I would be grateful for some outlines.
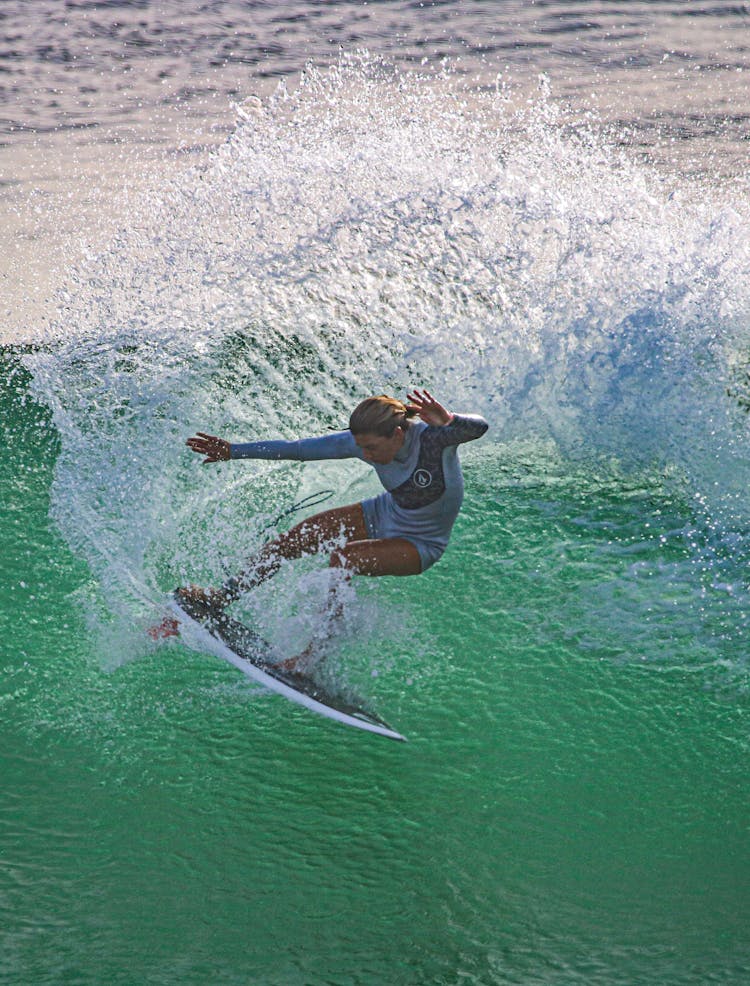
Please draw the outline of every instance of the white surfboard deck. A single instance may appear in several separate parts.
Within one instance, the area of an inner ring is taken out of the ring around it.
[[[174,598],[168,603],[180,623],[180,636],[189,647],[201,651],[207,651],[227,661],[253,680],[272,691],[325,717],[349,726],[400,741],[407,740],[377,716],[328,693],[309,678],[284,672],[268,661],[269,645],[250,629],[237,621],[225,616],[206,624],[186,611]]]

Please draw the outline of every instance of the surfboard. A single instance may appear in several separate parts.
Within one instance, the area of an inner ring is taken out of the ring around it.
[[[400,741],[407,739],[373,713],[329,691],[310,677],[282,670],[270,661],[271,646],[250,628],[226,615],[208,615],[196,607],[191,613],[186,602],[179,603],[173,598],[169,604],[180,624],[180,636],[188,646],[196,650],[207,651],[227,661],[254,681],[296,703],[320,715],[346,725]]]

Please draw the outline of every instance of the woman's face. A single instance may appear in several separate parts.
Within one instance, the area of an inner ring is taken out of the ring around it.
[[[396,454],[403,446],[406,433],[398,426],[390,437],[384,437],[369,433],[355,434],[353,439],[362,451],[364,460],[370,462],[380,464],[387,464],[391,462]]]

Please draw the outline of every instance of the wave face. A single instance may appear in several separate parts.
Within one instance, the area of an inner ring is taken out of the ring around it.
[[[502,465],[521,455],[534,482],[545,483],[557,459],[600,480],[647,475],[682,492],[688,521],[707,529],[709,540],[744,539],[748,466],[743,389],[750,344],[748,204],[737,196],[654,176],[586,129],[563,129],[544,93],[522,112],[511,108],[502,91],[471,92],[449,75],[419,77],[361,55],[325,73],[309,70],[292,94],[282,87],[266,105],[252,99],[239,107],[235,132],[208,165],[154,191],[109,248],[75,271],[60,301],[56,346],[27,358],[36,395],[49,405],[62,440],[53,489],[53,513],[66,538],[95,574],[107,607],[132,618],[142,596],[186,580],[215,580],[244,559],[277,513],[295,497],[332,484],[339,504],[375,488],[360,464],[317,466],[251,464],[202,470],[183,447],[195,428],[242,440],[265,436],[295,437],[345,425],[350,407],[365,395],[425,385],[453,407],[484,413],[492,424],[477,463],[506,483]]]

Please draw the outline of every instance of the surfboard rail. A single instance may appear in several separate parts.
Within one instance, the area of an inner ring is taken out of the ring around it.
[[[248,627],[224,615],[205,623],[187,611],[173,597],[168,605],[188,633],[179,633],[187,645],[195,649],[207,651],[227,661],[250,678],[270,690],[320,715],[346,725],[405,743],[407,739],[374,714],[326,694],[309,678],[284,672],[263,659],[263,651],[268,651],[268,645]],[[245,638],[238,647],[237,637]],[[254,654],[251,649],[254,643]]]

